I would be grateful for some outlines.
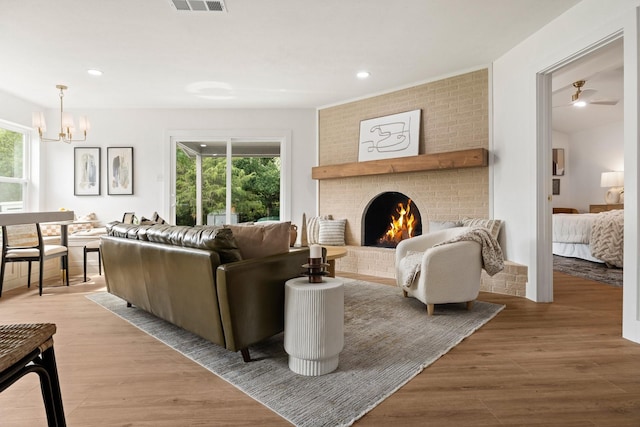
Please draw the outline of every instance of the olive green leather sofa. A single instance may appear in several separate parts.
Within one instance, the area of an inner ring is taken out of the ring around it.
[[[281,332],[284,328],[284,285],[287,280],[301,275],[303,264],[307,262],[309,252],[308,248],[289,249],[289,223],[272,224],[262,227],[255,226],[238,228],[172,226],[163,224],[143,225],[112,223],[107,225],[108,235],[101,237],[101,250],[108,292],[125,300],[129,306],[133,305],[231,351],[241,351],[244,361],[250,361],[249,346]],[[243,259],[243,252],[252,254],[253,258]],[[262,242],[264,256],[259,256]]]

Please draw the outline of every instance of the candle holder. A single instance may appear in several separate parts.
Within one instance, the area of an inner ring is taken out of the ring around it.
[[[330,265],[322,262],[324,260],[321,258],[308,258],[308,263],[301,266],[308,270],[302,274],[309,276],[309,283],[320,283],[323,281],[321,277],[329,273],[324,269]]]

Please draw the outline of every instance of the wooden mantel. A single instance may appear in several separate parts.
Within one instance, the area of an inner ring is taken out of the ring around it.
[[[423,171],[478,167],[488,166],[488,150],[483,148],[447,152],[378,160],[312,167],[312,179],[330,179],[350,177],[400,173]]]

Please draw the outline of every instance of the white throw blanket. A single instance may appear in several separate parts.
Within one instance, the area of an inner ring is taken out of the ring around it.
[[[502,250],[497,241],[485,227],[475,227],[467,232],[463,233],[448,240],[434,245],[434,247],[461,241],[475,241],[481,245],[482,267],[491,277],[504,269],[504,258]],[[424,252],[408,251],[406,255],[401,261],[400,267],[403,274],[403,287],[410,288],[417,277],[421,269],[421,263]]]

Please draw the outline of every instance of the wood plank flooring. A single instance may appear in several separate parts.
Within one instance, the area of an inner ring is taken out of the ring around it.
[[[440,359],[357,422],[358,426],[640,426],[640,346],[621,338],[622,289],[554,273],[555,303],[537,304],[522,298],[482,293],[478,299],[507,305],[499,315]],[[39,297],[36,290],[23,288],[4,292],[0,301],[0,323],[54,322],[59,327],[54,340],[68,426],[288,426],[288,422],[203,368],[85,298],[86,294],[105,290],[103,278],[95,275],[93,281],[85,284],[76,276],[68,288],[54,283],[45,288],[44,295]],[[46,425],[37,376],[29,375],[0,394],[0,427],[30,427]],[[340,275],[393,285],[391,280],[337,273]]]

